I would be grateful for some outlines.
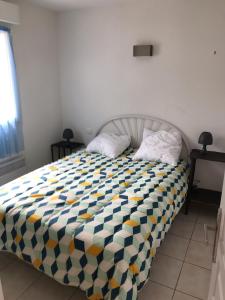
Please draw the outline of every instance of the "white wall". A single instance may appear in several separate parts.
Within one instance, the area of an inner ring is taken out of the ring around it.
[[[0,179],[0,183],[3,183],[18,176],[23,173],[34,169],[50,162],[50,144],[58,140],[62,133],[61,110],[61,106],[59,96],[58,57],[57,38],[57,16],[54,12],[32,5],[25,1],[21,0],[17,1],[20,6],[20,25],[13,26],[13,38],[18,77],[20,89],[22,113],[23,119],[23,127],[25,147],[26,167]]]
[[[102,122],[112,116],[127,113],[142,113],[157,116],[172,122],[183,130],[189,139],[192,147],[197,146],[196,142],[200,133],[204,130],[210,130],[214,136],[214,146],[209,148],[225,152],[225,40],[224,36],[225,20],[225,2],[221,0],[149,0],[112,7],[86,9],[61,13],[58,26],[60,41],[61,98],[63,106],[63,125],[74,128],[86,142],[90,139],[89,130],[95,131]],[[197,176],[201,181],[201,186],[221,190],[224,166],[218,164],[204,162],[197,166]],[[155,55],[150,58],[132,58],[132,45],[152,42],[155,48]]]

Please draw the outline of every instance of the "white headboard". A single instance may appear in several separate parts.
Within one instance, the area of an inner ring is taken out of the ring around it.
[[[112,132],[118,134],[127,134],[131,136],[131,146],[135,148],[139,147],[142,141],[143,131],[144,127],[150,129],[154,131],[165,130],[169,132],[178,132],[182,135],[183,145],[181,154],[181,158],[188,160],[189,152],[189,147],[186,139],[182,131],[172,124],[168,122],[154,117],[142,115],[121,115],[110,120],[101,126],[97,133],[98,134],[102,132]]]

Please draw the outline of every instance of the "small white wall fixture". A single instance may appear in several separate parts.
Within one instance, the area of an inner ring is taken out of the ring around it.
[[[19,12],[19,6],[15,4],[0,0],[0,22],[2,22],[10,24],[14,24],[18,25],[20,23]]]

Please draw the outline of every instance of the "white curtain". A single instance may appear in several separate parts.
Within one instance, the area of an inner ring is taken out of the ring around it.
[[[15,64],[11,40],[10,31],[8,28],[0,26],[0,160],[20,153],[23,149],[23,143],[19,103]]]

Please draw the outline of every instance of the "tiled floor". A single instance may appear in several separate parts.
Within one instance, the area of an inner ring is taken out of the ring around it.
[[[204,244],[204,233],[203,224],[215,225],[217,212],[215,208],[195,204],[191,207],[189,215],[183,215],[181,212],[177,217],[165,240],[159,249],[153,264],[150,279],[146,285],[139,294],[139,300],[188,300],[207,299],[207,295],[210,277],[213,238],[215,233],[211,231],[209,237],[209,245]],[[31,267],[8,254],[0,253],[0,276],[5,300],[82,300],[86,299],[85,294],[78,289],[70,287],[63,286],[51,279],[35,270]],[[0,285],[0,300],[1,300],[1,287]]]

